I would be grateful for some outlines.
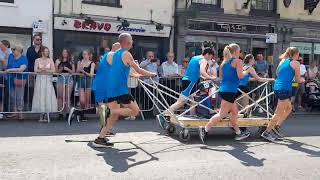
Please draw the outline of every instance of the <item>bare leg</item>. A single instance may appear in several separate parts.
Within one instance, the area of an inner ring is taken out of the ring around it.
[[[58,85],[57,91],[58,89],[57,93],[58,101],[58,110],[62,112],[63,112],[63,108],[62,110],[63,106],[63,94],[64,90],[63,87],[64,89],[63,85]]]
[[[283,121],[287,119],[287,118],[290,114],[292,111],[292,106],[289,100],[288,101],[285,108],[283,116],[278,122],[277,125],[280,126],[283,122]]]
[[[131,104],[123,105],[125,107],[121,108],[120,106],[121,105],[116,102],[114,101],[115,102],[108,103],[108,105],[111,111],[111,115],[110,116],[107,120],[107,125],[102,128],[99,135],[100,138],[104,138],[108,131],[112,128],[113,124],[117,121],[119,116],[126,116],[124,117],[133,116],[137,116],[139,113],[139,108],[136,102],[136,101],[129,103]]]
[[[236,103],[233,103],[232,105],[230,118],[230,122],[235,131],[235,132],[240,133],[240,130],[238,124],[238,108]]]
[[[222,119],[223,118],[226,116],[231,109],[232,103],[230,103],[224,100],[222,100],[221,103],[221,108],[218,114],[215,114],[206,125],[205,128],[207,130],[208,130],[219,123]]]
[[[276,110],[274,115],[268,125],[266,130],[267,132],[271,132],[271,131],[275,126],[275,125],[282,120],[285,115],[285,109],[288,103],[290,103],[290,101],[288,100],[278,100],[278,102]]]
[[[82,87],[80,90],[80,107],[83,109],[87,108],[86,107],[86,102],[85,91]]]
[[[89,108],[91,105],[91,89],[86,89],[85,94],[86,101],[85,99],[86,103],[86,107],[84,108]]]

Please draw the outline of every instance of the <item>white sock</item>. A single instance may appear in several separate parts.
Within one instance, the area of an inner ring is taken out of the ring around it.
[[[211,129],[207,128],[207,127],[208,126],[205,126],[205,131],[207,132]]]
[[[239,130],[235,132],[237,135],[241,134],[241,130]]]

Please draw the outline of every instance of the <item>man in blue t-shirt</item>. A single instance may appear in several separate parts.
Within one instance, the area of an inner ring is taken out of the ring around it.
[[[257,54],[256,59],[255,69],[257,73],[260,77],[262,77],[266,78],[268,75],[268,65],[267,61],[263,59],[263,55],[260,53],[261,54]]]

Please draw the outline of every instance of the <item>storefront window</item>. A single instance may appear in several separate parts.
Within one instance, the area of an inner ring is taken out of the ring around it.
[[[71,52],[73,57],[76,61],[80,59],[81,59],[81,54],[83,50],[88,49],[92,51],[93,53],[93,61],[97,61],[99,60],[99,56],[101,53],[99,52],[101,48],[110,48],[112,44],[112,43],[116,42],[117,38],[117,36],[109,35],[105,35],[89,33],[85,33],[73,32],[66,32],[63,39],[63,47],[70,49]],[[57,52],[58,54],[61,52]]]
[[[11,45],[21,45],[23,48],[23,53],[24,55],[27,51],[27,49],[31,44],[31,35],[29,34],[16,34],[4,33],[0,33],[0,40],[7,40],[9,41]]]
[[[316,61],[318,65],[320,62],[320,43],[318,44],[314,44],[314,61]]]
[[[200,55],[202,53],[202,49],[206,47],[212,47],[215,51],[216,49],[216,37],[198,36],[188,36],[185,38],[186,42],[185,55],[186,58],[190,58],[196,55]]]
[[[248,39],[232,38],[220,38],[219,36],[218,41],[218,56],[221,61],[223,58],[223,51],[225,46],[232,43],[235,43],[239,45],[241,49],[241,56],[243,57],[244,54],[248,53],[249,50],[248,45]]]

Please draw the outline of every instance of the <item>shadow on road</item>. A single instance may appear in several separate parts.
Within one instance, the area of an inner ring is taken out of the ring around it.
[[[284,141],[278,143],[281,145],[284,145],[293,150],[301,152],[306,154],[310,157],[320,157],[320,147],[319,147],[312,145],[308,144],[293,140],[289,139],[285,139]],[[316,150],[313,150],[314,149]]]
[[[219,142],[209,143],[208,142],[206,147],[205,145],[199,148],[205,150],[210,150],[220,152],[224,152],[229,154],[240,161],[244,166],[248,166],[260,167],[264,166],[264,161],[267,159],[263,158],[260,159],[253,156],[255,153],[251,151],[248,150],[248,148],[250,148],[258,146],[262,146],[269,143],[265,143],[254,145],[249,146],[248,143],[234,143],[226,144],[224,141],[223,145],[221,141]],[[220,148],[213,148],[219,146],[224,146]]]
[[[93,147],[91,143],[88,143],[88,146],[95,150],[99,152],[101,152],[96,155],[103,157],[106,163],[112,167],[111,171],[116,172],[124,172],[133,167],[140,165],[145,164],[152,161],[158,161],[159,159],[136,144],[130,141],[126,142],[114,142],[117,143],[128,143],[134,147],[132,148],[123,149],[111,148],[113,147],[107,148],[97,148]],[[136,160],[133,156],[137,155],[140,150],[141,153],[141,151],[149,156],[149,159],[145,160],[137,161]],[[131,162],[130,164],[128,163]]]

